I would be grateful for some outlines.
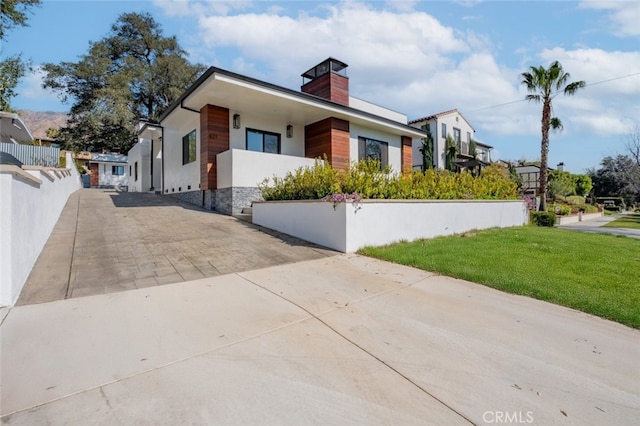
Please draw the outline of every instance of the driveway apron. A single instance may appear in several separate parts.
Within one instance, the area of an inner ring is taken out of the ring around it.
[[[71,196],[23,289],[17,305],[40,303],[69,298],[109,293],[181,282],[306,260],[316,259],[336,254],[332,251],[283,234],[268,231],[233,217],[217,214],[177,200],[171,197],[144,193],[117,192],[113,190],[81,189]]]

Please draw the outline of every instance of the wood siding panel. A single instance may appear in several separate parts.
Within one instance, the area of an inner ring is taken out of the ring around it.
[[[326,156],[332,166],[338,168],[346,168],[350,158],[349,153],[350,142],[349,125],[348,121],[330,117],[305,127],[305,156],[311,158],[322,158]]]
[[[402,141],[401,152],[401,162],[402,172],[408,172],[412,170],[413,163],[412,156],[412,138],[405,136],[400,137]]]
[[[217,189],[217,176],[216,155],[222,152],[229,150],[230,144],[229,117],[229,111],[227,108],[211,105],[205,105],[200,112],[200,189],[205,190]]]
[[[329,72],[303,85],[301,89],[302,92],[312,94],[337,103],[348,106],[349,104],[349,81],[346,77],[333,73]]]
[[[97,163],[90,163],[90,186],[95,187],[99,186],[99,164]]]

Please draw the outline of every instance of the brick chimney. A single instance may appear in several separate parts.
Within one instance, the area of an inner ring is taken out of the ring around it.
[[[349,106],[349,82],[346,73],[347,64],[333,58],[329,58],[302,74],[303,84],[301,88],[301,92],[312,94],[343,105]]]

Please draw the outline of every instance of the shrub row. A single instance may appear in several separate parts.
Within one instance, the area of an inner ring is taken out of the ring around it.
[[[453,173],[443,170],[430,169],[423,173],[419,171],[403,174],[394,173],[389,166],[381,169],[379,161],[364,161],[350,164],[346,170],[333,169],[326,160],[317,160],[313,167],[302,167],[288,174],[283,178],[276,177],[264,180],[259,186],[264,200],[293,200],[320,199],[333,194],[357,194],[364,199],[517,199],[517,185],[510,179],[506,170],[496,166],[484,168],[480,176],[474,177],[469,172]]]

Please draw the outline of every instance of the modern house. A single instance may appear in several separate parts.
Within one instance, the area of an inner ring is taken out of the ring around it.
[[[143,174],[140,187],[132,186],[135,190],[160,192],[226,214],[237,213],[261,197],[257,185],[266,178],[283,175],[300,167],[314,165],[315,159],[325,157],[335,167],[346,167],[349,162],[373,157],[396,171],[409,170],[413,166],[412,141],[427,136],[424,130],[408,125],[405,115],[350,96],[346,64],[331,57],[302,74],[303,82],[300,92],[215,67],[209,68],[160,118],[158,123],[145,122],[139,128],[139,144],[129,152],[129,165],[139,164],[138,172]]]
[[[446,160],[446,142],[447,136],[452,136],[457,148],[457,156],[456,163],[459,170],[487,165],[491,162],[490,153],[492,147],[475,140],[475,129],[457,109],[443,112],[410,121],[410,125],[421,129],[430,134],[433,142],[433,168],[445,168]],[[413,140],[413,169],[418,170],[422,169],[423,157],[420,149],[423,143],[423,138]]]
[[[90,153],[91,158],[84,164],[89,171],[90,177],[90,186],[94,188],[113,188],[127,190],[129,175],[127,165],[127,156],[115,153]]]

